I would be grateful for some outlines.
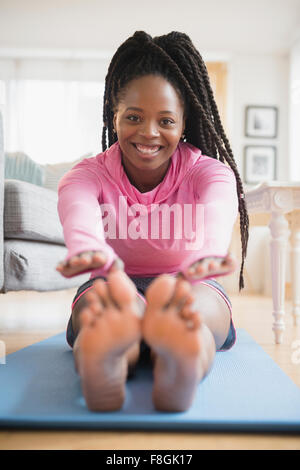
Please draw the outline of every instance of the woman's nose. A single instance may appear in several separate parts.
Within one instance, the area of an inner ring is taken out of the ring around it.
[[[149,122],[144,122],[142,126],[140,128],[140,134],[148,138],[155,137],[159,136],[159,130],[156,123],[154,123],[147,121]]]

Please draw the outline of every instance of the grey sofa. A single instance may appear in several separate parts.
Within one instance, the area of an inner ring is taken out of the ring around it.
[[[77,287],[90,278],[88,273],[68,279],[64,277],[55,270],[57,263],[65,258],[67,251],[64,241],[63,234],[57,211],[57,193],[49,189],[23,181],[12,179],[4,179],[4,146],[2,117],[0,112],[0,232],[2,236],[0,244],[0,293],[11,291],[27,290],[46,291],[59,290]]]

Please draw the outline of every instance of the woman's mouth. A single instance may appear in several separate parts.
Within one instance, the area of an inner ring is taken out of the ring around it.
[[[140,154],[146,156],[153,156],[157,154],[163,147],[158,145],[149,145],[133,144],[133,145],[139,153]]]

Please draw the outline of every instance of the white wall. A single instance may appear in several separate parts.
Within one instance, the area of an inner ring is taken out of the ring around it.
[[[244,145],[275,145],[277,148],[277,158],[278,162],[277,171],[278,179],[287,179],[288,175],[288,171],[287,164],[289,152],[288,135],[288,101],[289,59],[288,55],[261,55],[235,54],[230,61],[230,76],[229,85],[230,107],[229,111],[231,124],[230,133],[233,144],[233,148],[239,167],[243,173]],[[274,139],[258,139],[245,137],[245,107],[248,105],[266,105],[278,107],[279,112],[278,131],[278,137]]]
[[[289,84],[290,124],[290,153],[289,172],[289,176],[292,181],[300,181],[300,37],[294,42],[290,52],[290,77]]]
[[[184,31],[192,37],[200,50],[241,52],[270,53],[286,52],[290,39],[290,35],[299,22],[300,6],[299,0],[158,0],[145,1],[139,0],[21,0],[0,0],[0,47],[45,48],[67,48],[74,50],[85,48],[97,50],[114,50],[123,41],[136,30],[144,30],[153,35],[165,34],[172,30]]]

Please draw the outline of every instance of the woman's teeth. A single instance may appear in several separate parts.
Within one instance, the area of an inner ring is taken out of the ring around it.
[[[135,144],[135,145],[139,152],[146,154],[151,154],[157,152],[160,148],[160,146],[144,146],[139,144]]]

